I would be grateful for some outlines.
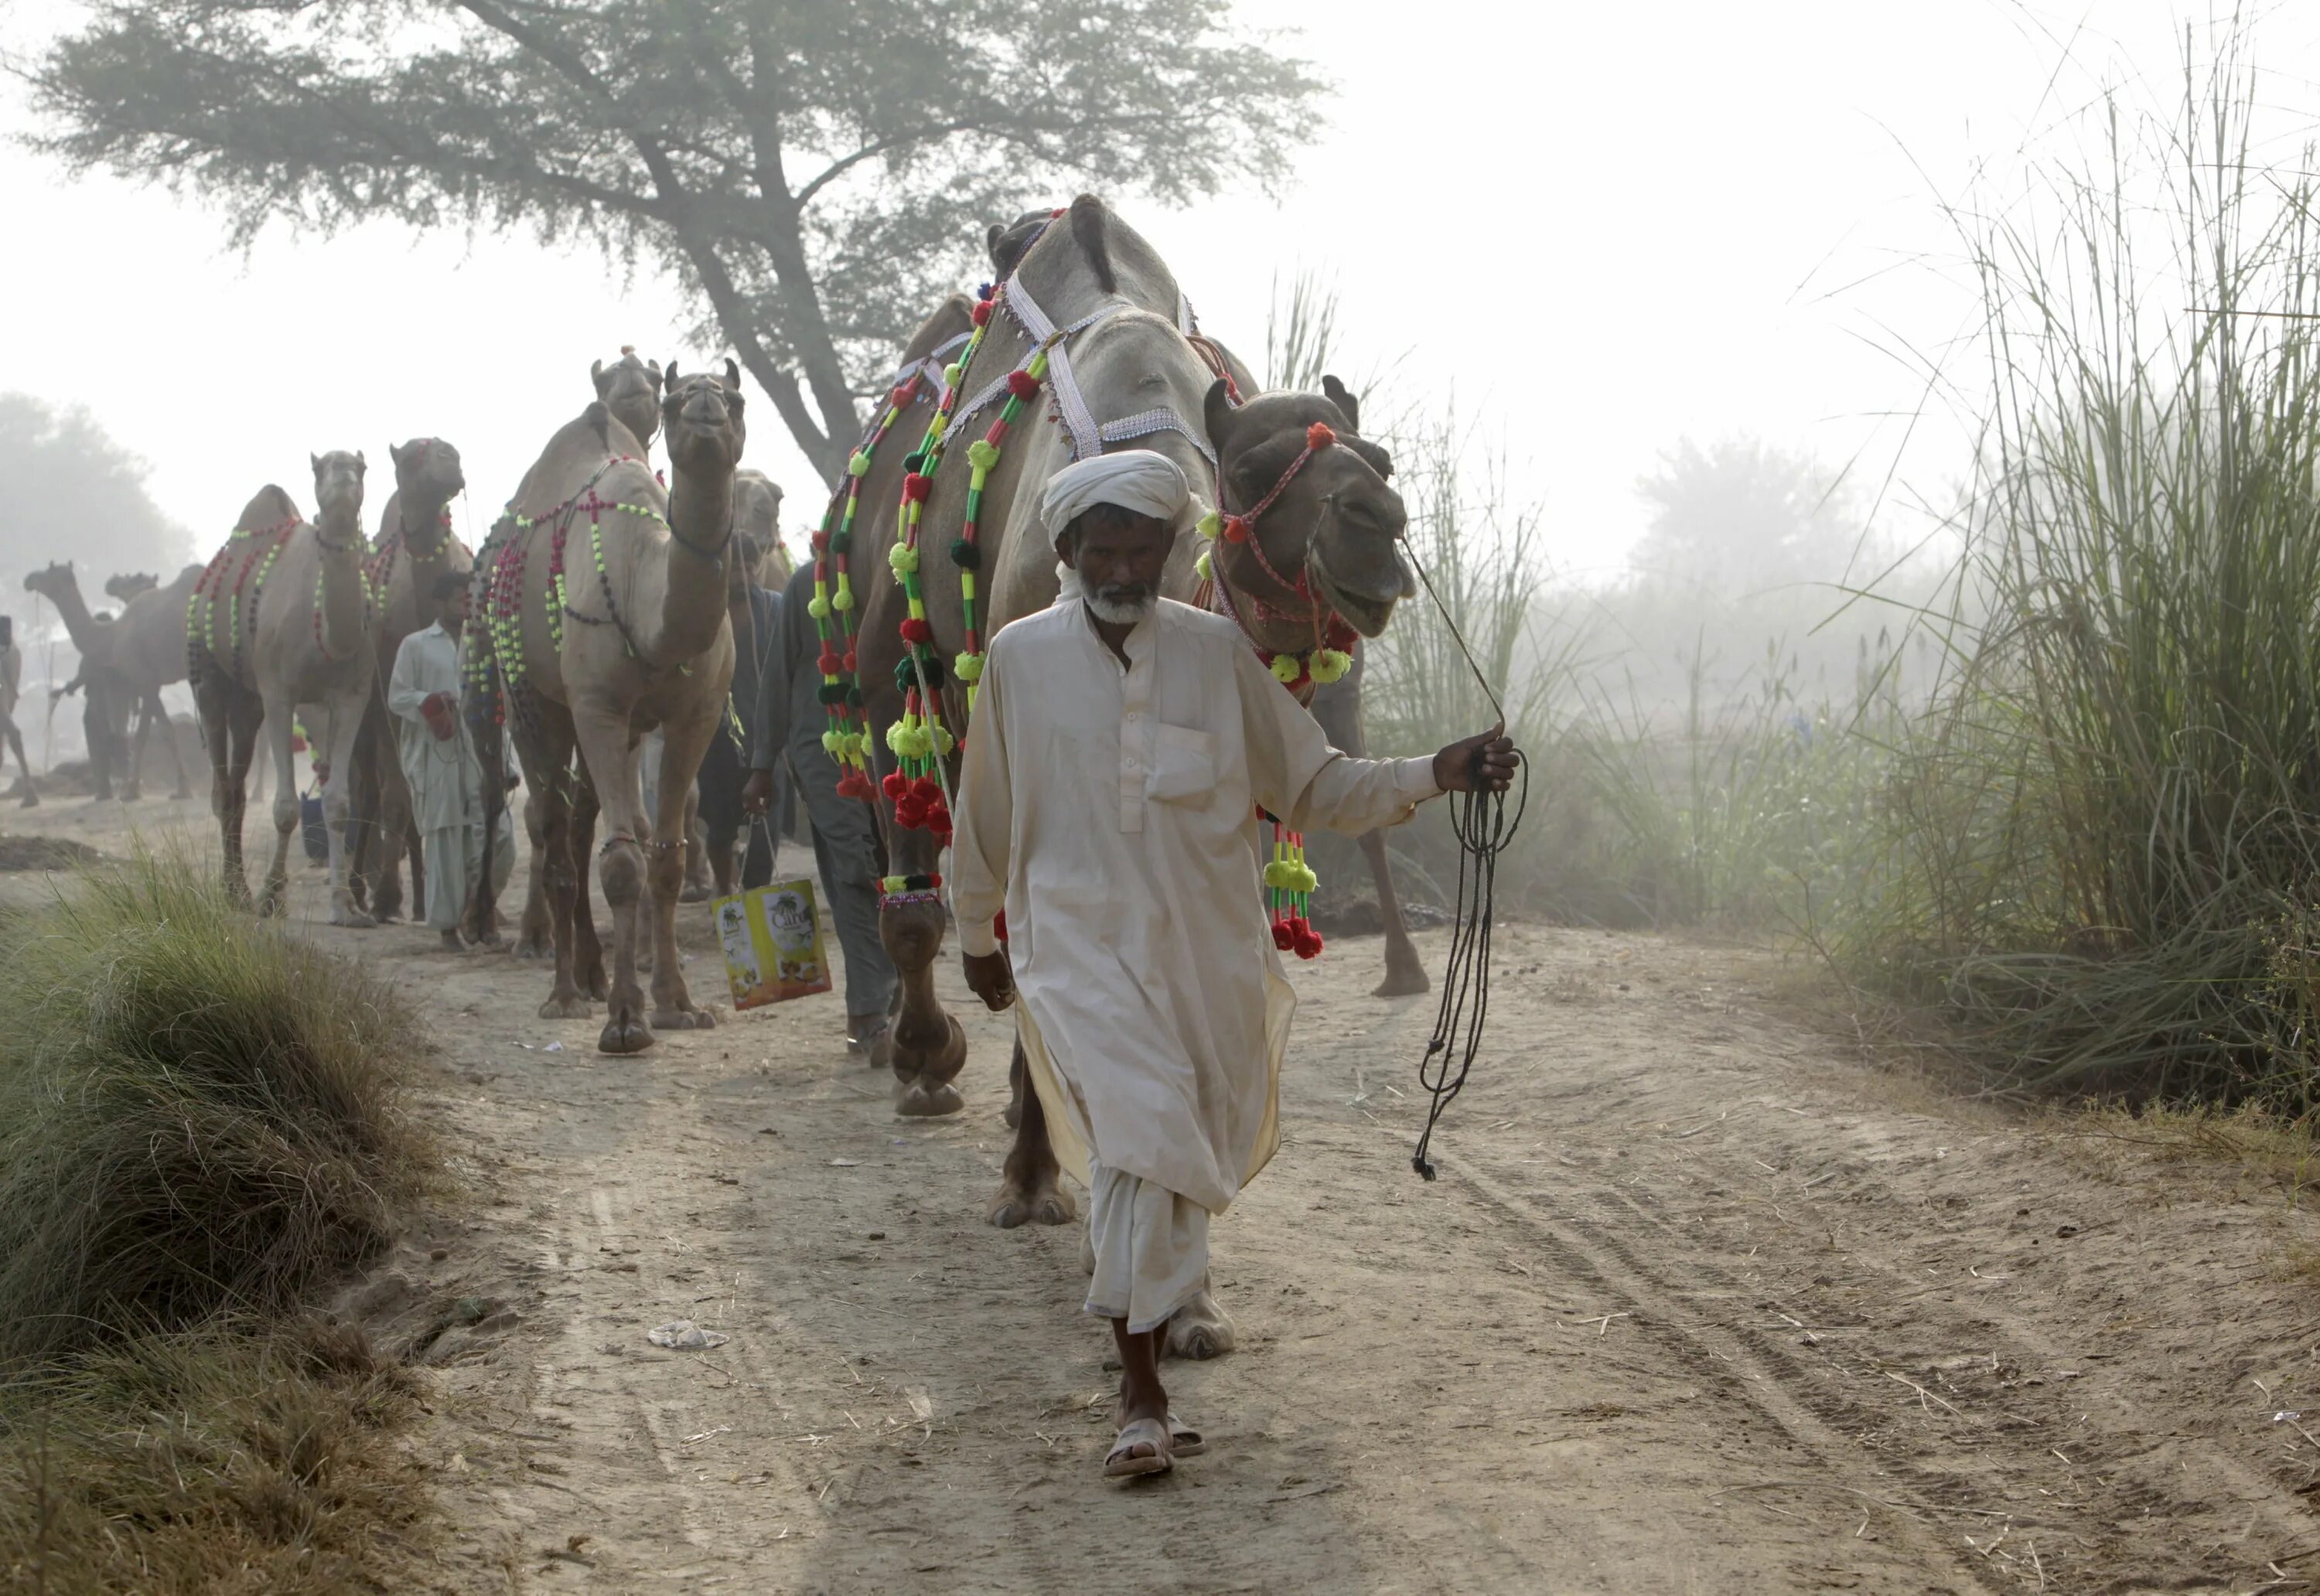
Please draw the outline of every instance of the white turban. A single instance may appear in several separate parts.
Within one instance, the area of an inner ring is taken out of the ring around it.
[[[1059,538],[1073,521],[1097,504],[1109,504],[1174,524],[1183,517],[1190,503],[1190,489],[1182,469],[1165,455],[1146,449],[1096,455],[1065,467],[1048,479],[1042,503],[1042,517],[1052,540]]]

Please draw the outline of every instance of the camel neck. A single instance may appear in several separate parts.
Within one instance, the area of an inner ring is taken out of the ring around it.
[[[339,507],[321,510],[314,527],[320,571],[318,597],[321,641],[324,653],[336,661],[349,658],[363,647],[368,616],[369,596],[364,571],[365,541],[360,526],[358,508]]]
[[[719,629],[729,624],[728,605],[730,547],[733,508],[733,477],[730,469],[709,474],[675,473],[668,502],[668,522],[672,540],[666,545],[666,569],[659,639],[650,654],[662,661],[693,657],[707,651],[714,644]]]
[[[95,642],[95,621],[77,586],[77,580],[68,576],[55,593],[49,595],[58,610],[76,649],[85,656],[88,655]]]

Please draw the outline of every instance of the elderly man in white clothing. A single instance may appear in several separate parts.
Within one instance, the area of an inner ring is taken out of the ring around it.
[[[1430,758],[1358,761],[1338,752],[1228,620],[1159,597],[1157,585],[1191,503],[1181,469],[1158,453],[1134,449],[1079,461],[1050,480],[1041,507],[1067,578],[1056,605],[1005,627],[991,642],[961,780],[951,885],[969,985],[994,1011],[1015,1002],[1027,1062],[1065,1168],[1086,1167],[1093,1268],[1086,1310],[1110,1321],[1123,1367],[1119,1432],[1103,1468],[1112,1477],[1166,1472],[1182,1443],[1156,1368],[1169,1318],[1203,1286],[1208,1228],[1278,1147],[1276,1077],[1294,1007],[1261,905],[1257,805],[1298,830],[1319,826],[1355,833],[1399,821],[1443,790],[1506,789],[1519,757],[1500,728],[1447,747]],[[993,923],[1003,908],[1009,941],[1001,948]]]
[[[399,759],[411,791],[413,812],[423,838],[428,917],[447,951],[463,951],[462,918],[482,864],[485,817],[480,762],[461,713],[462,636],[468,609],[468,574],[449,570],[439,575],[430,594],[437,620],[401,641],[390,676],[385,704],[397,721]],[[513,864],[513,829],[503,806],[494,853],[494,891],[503,888]]]

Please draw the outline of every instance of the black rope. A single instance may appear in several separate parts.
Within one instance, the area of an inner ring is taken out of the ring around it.
[[[1483,790],[1482,749],[1478,747],[1470,757],[1471,792],[1447,795],[1453,830],[1460,847],[1460,865],[1452,924],[1452,941],[1435,1029],[1418,1068],[1419,1084],[1431,1099],[1427,1121],[1412,1154],[1412,1169],[1428,1183],[1439,1174],[1428,1156],[1432,1137],[1445,1111],[1464,1088],[1480,1048],[1488,1011],[1496,864],[1518,828],[1527,803],[1527,760],[1519,764],[1511,814],[1507,793]],[[1423,567],[1405,540],[1405,549],[1428,596],[1504,727],[1505,711]]]

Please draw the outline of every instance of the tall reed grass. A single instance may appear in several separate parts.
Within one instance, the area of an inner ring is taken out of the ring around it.
[[[1832,919],[1831,936],[1855,975],[1944,1007],[2008,1077],[2030,1084],[2312,1105],[2320,1072],[2312,1022],[2320,1000],[2315,896],[2320,893],[2320,244],[2311,153],[2267,162],[2257,143],[2261,100],[2245,33],[2228,28],[2187,68],[2172,111],[2138,117],[2115,98],[2097,111],[2090,156],[2042,170],[2029,193],[1957,213],[1987,313],[1986,429],[1964,585],[1981,614],[1926,618],[1953,662],[1934,713],[1914,733],[1880,805],[1874,887]]]

